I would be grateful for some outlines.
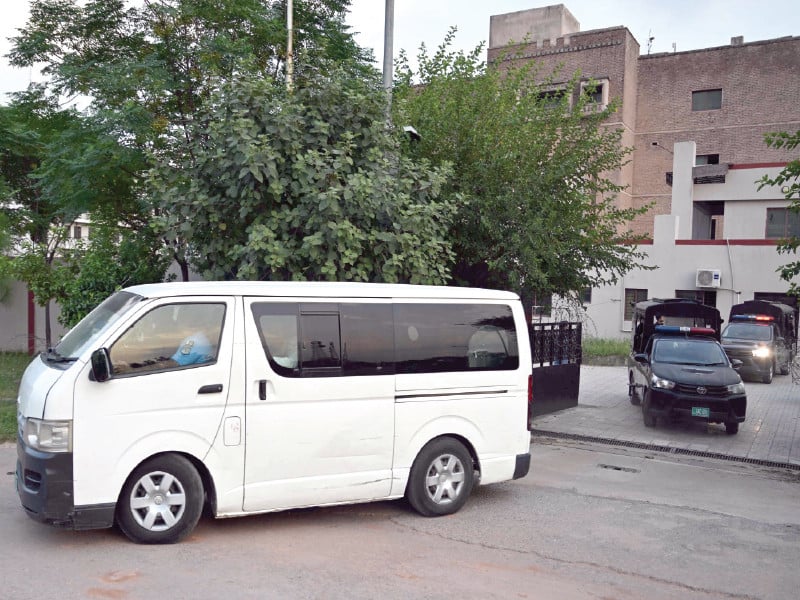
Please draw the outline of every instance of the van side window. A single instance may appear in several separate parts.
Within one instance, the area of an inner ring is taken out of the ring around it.
[[[114,342],[109,351],[114,375],[132,375],[216,363],[226,309],[225,304],[201,303],[166,304],[156,308],[144,315]]]
[[[266,356],[272,368],[277,374],[289,377],[306,377],[394,374],[392,311],[389,304],[333,303],[254,303],[252,310]]]
[[[506,305],[476,304],[398,304],[394,306],[396,368],[398,373],[415,373],[481,370],[513,370],[519,367],[519,357],[516,333],[511,308]]]

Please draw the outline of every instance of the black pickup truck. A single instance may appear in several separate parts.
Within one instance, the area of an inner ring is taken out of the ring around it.
[[[739,361],[731,362],[719,342],[721,321],[718,310],[692,301],[674,300],[640,302],[635,306],[632,350],[628,360],[630,402],[635,405],[641,404],[644,426],[655,427],[658,418],[682,418],[724,424],[728,434],[735,434],[745,419],[747,400],[744,384],[733,366],[741,366]]]
[[[756,378],[765,383],[771,383],[774,373],[788,374],[796,353],[797,337],[797,322],[795,310],[787,305],[775,302],[755,300],[735,305],[731,308],[730,321],[723,332],[721,341],[726,352],[731,359],[737,359],[743,362],[740,372],[744,375]]]

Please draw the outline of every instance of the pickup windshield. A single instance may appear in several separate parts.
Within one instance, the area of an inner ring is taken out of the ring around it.
[[[716,341],[676,338],[674,339],[660,339],[655,342],[653,353],[653,361],[658,362],[693,365],[724,365],[728,364],[727,358],[722,348]]]
[[[762,325],[750,323],[731,323],[726,328],[722,334],[722,339],[740,339],[758,341],[770,341],[772,338],[772,328],[767,325]]]
[[[66,334],[64,338],[53,349],[49,349],[43,356],[48,362],[66,362],[76,360],[109,326],[115,322],[135,304],[141,300],[141,296],[123,291],[116,293],[108,298],[94,309]]]

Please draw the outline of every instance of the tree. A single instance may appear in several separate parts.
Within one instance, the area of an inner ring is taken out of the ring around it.
[[[445,283],[453,256],[445,236],[456,208],[456,198],[442,199],[439,195],[449,170],[446,166],[430,169],[424,161],[414,161],[400,154],[400,141],[386,125],[385,96],[376,78],[366,81],[345,68],[326,67],[315,73],[307,69],[291,93],[273,81],[254,76],[220,84],[190,135],[193,142],[182,162],[162,161],[148,179],[163,211],[163,230],[176,230],[188,240],[193,265],[206,277],[232,279],[289,279]]]
[[[786,199],[790,201],[788,209],[800,218],[800,157],[788,163],[781,172],[772,179],[765,175],[760,181],[759,190],[765,186],[779,186]],[[796,133],[780,132],[765,134],[765,141],[768,147],[793,151],[797,149],[800,144],[800,129]],[[789,294],[800,295],[800,284],[796,279],[800,273],[800,260],[795,260],[779,268],[780,277],[790,284]],[[793,235],[779,243],[777,247],[778,252],[784,254],[796,254],[800,243],[800,236]]]
[[[45,307],[45,333],[47,346],[52,343],[50,304],[69,275],[56,259],[65,251],[64,244],[68,237],[68,227],[82,212],[75,207],[62,204],[56,198],[44,193],[37,177],[48,148],[55,146],[63,133],[76,125],[79,117],[72,111],[61,111],[53,101],[47,101],[33,90],[27,94],[19,94],[11,106],[0,106],[0,173],[5,182],[4,195],[0,201],[0,207],[8,223],[8,232],[16,247],[13,260],[5,258],[3,268],[5,277],[26,282],[39,305]]]
[[[72,327],[94,308],[110,295],[121,288],[139,284],[163,281],[171,259],[157,242],[154,232],[146,229],[138,232],[129,228],[112,226],[95,222],[92,226],[90,240],[64,258],[66,270],[74,274],[63,282],[58,297],[60,308],[59,321],[68,328]]]
[[[481,46],[467,54],[450,50],[454,34],[452,30],[432,56],[423,46],[419,51],[417,69],[413,71],[405,54],[400,54],[394,98],[395,123],[412,125],[422,135],[418,143],[406,146],[411,155],[429,158],[433,163],[452,162],[455,174],[445,193],[462,193],[468,201],[457,217],[450,234],[458,259],[454,272],[457,283],[513,289],[527,296],[533,292],[569,295],[588,287],[613,282],[645,257],[630,243],[641,239],[628,229],[631,220],[646,209],[619,209],[614,201],[622,188],[608,176],[625,163],[627,151],[621,144],[621,131],[603,125],[615,105],[596,112],[585,94],[571,107],[569,95],[550,86],[561,74],[541,74],[533,61],[498,63],[515,65],[505,68],[480,63]],[[577,88],[577,73],[564,90]]]
[[[282,81],[286,54],[285,0],[146,0],[134,3],[123,0],[32,0],[29,24],[16,36],[10,58],[13,65],[21,67],[44,65],[43,72],[49,77],[48,90],[54,97],[82,96],[90,101],[89,111],[129,154],[131,178],[140,175],[153,164],[143,165],[141,159],[183,162],[196,141],[190,137],[199,133],[194,121],[219,84],[252,73]],[[343,20],[350,0],[296,0],[294,4],[294,48],[312,58],[308,65],[323,59],[355,60],[364,74],[370,54],[357,47]],[[188,276],[184,239],[163,231],[186,280]],[[127,196],[140,211],[144,226],[152,215],[152,208],[139,206],[143,198]]]

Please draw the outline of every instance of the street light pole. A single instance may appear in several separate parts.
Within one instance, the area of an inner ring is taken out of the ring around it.
[[[286,77],[286,84],[288,93],[292,91],[293,80],[293,0],[287,0],[287,42]]]
[[[393,78],[393,40],[394,18],[394,0],[385,0],[385,19],[384,42],[383,71],[383,85],[387,95],[387,114],[391,108],[391,93]]]

